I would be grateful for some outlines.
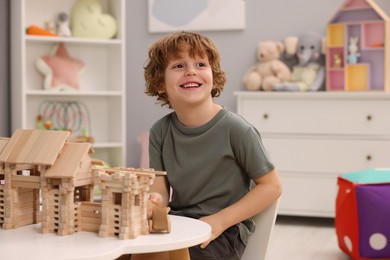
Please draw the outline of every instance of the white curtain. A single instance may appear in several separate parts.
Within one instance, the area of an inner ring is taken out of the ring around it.
[[[10,35],[9,31],[10,25],[10,19],[9,15],[10,11],[10,0],[0,0],[0,137],[10,137],[10,58],[10,48],[9,50]]]

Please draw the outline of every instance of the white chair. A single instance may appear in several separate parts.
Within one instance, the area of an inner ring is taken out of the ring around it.
[[[279,199],[278,199],[266,209],[264,211],[253,217],[256,225],[256,229],[255,233],[251,236],[249,240],[246,248],[244,254],[241,259],[244,260],[264,260],[266,259],[268,247],[270,240],[273,228],[275,224],[279,203]]]

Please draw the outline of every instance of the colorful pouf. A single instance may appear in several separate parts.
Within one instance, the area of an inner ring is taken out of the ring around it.
[[[347,254],[354,259],[390,259],[390,169],[369,169],[371,170],[360,171],[343,174],[338,179],[339,188],[336,203],[336,213],[335,224],[339,247]]]

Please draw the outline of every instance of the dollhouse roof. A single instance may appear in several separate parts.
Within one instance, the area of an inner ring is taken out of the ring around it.
[[[0,162],[13,163],[20,163],[43,165],[53,165],[65,143],[69,135],[69,131],[55,131],[35,130],[18,129],[14,133],[0,154]]]
[[[75,176],[79,172],[83,169],[89,169],[89,166],[91,166],[90,160],[88,154],[90,147],[90,143],[66,143],[60,155],[53,165],[53,166],[48,169],[45,174],[45,177],[54,177],[63,178],[65,177],[70,178]]]
[[[9,141],[9,138],[1,138],[0,136],[0,155]]]
[[[331,23],[347,22],[351,22],[365,20],[382,20],[390,21],[390,1],[386,0],[346,0],[342,5],[339,10],[332,19]],[[343,12],[347,10],[359,10],[359,12],[352,15]]]

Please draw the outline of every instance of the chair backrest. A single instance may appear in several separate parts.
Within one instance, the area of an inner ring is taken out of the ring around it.
[[[255,233],[251,236],[249,240],[246,248],[244,254],[241,259],[244,260],[265,260],[266,258],[268,247],[270,240],[272,231],[275,224],[279,203],[279,199],[278,199],[266,209],[264,211],[253,217],[254,221],[255,221],[256,227]]]

